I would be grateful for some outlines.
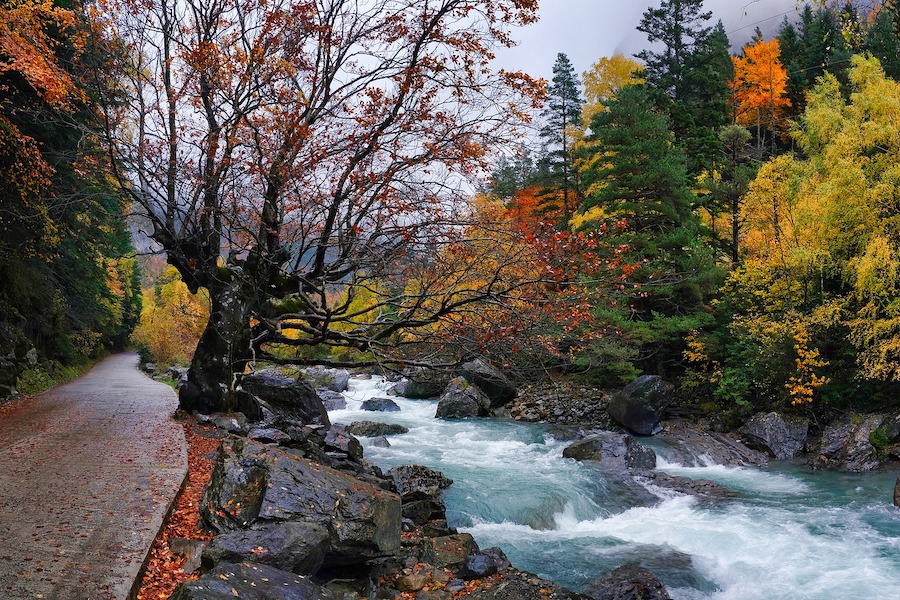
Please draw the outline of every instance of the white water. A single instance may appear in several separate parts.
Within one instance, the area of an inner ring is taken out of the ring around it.
[[[352,379],[347,409],[329,413],[333,422],[376,420],[409,426],[411,433],[389,437],[390,448],[376,448],[363,438],[367,458],[384,468],[402,464],[423,464],[439,470],[455,480],[446,497],[449,523],[473,535],[481,547],[501,546],[515,565],[577,590],[623,563],[636,560],[664,580],[673,598],[696,599],[763,600],[789,599],[844,600],[900,599],[900,511],[890,504],[894,474],[857,476],[807,473],[787,466],[770,470],[716,466],[685,467],[665,461],[665,449],[654,445],[660,457],[658,468],[674,475],[710,479],[739,492],[736,499],[716,505],[658,489],[661,503],[651,508],[634,507],[622,490],[595,468],[561,457],[567,443],[550,440],[542,426],[491,420],[434,420],[435,401],[412,401],[387,395],[384,382]],[[362,401],[373,396],[390,397],[403,409],[399,413],[360,411]]]

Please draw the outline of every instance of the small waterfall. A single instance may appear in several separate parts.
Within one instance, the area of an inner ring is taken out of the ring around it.
[[[329,413],[333,422],[376,420],[405,425],[410,433],[388,437],[391,447],[381,449],[363,438],[367,458],[384,468],[404,464],[423,464],[441,471],[456,481],[445,497],[451,524],[473,535],[481,547],[501,546],[516,566],[578,590],[623,563],[635,561],[652,570],[665,582],[673,598],[753,600],[793,599],[844,600],[900,597],[900,513],[889,503],[894,475],[853,476],[829,473],[811,473],[788,467],[769,470],[715,466],[685,467],[665,460],[665,449],[652,442],[660,457],[657,468],[675,475],[713,480],[738,492],[736,498],[720,504],[703,503],[687,496],[651,489],[660,499],[654,506],[635,506],[616,481],[592,466],[561,458],[566,443],[551,439],[545,426],[484,419],[449,421],[434,419],[437,402],[409,400],[388,395],[389,384],[381,381],[352,379],[346,409]],[[402,408],[398,413],[360,411],[361,401],[375,396],[390,397]]]

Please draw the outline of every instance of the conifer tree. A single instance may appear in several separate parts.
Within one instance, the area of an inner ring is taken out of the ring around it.
[[[540,134],[546,145],[547,152],[543,158],[548,178],[546,185],[562,190],[563,204],[561,211],[565,218],[571,215],[579,199],[577,173],[573,167],[572,150],[572,130],[580,128],[583,100],[580,88],[581,84],[573,66],[566,54],[559,53],[553,68],[554,77],[548,91],[547,105],[542,114],[544,122]]]

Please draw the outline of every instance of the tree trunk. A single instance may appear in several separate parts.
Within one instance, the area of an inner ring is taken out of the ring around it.
[[[244,372],[246,365],[252,357],[250,322],[254,304],[246,292],[239,277],[229,277],[230,281],[221,283],[210,289],[211,309],[209,322],[197,345],[187,377],[188,381],[181,387],[179,394],[180,407],[188,412],[195,411],[207,414],[213,412],[228,412],[240,409],[234,390],[238,375]]]

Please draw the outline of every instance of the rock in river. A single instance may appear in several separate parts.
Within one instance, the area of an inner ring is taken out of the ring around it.
[[[478,388],[460,376],[451,381],[440,398],[435,416],[437,418],[462,418],[488,416],[491,404],[490,399]]]
[[[807,418],[770,412],[756,414],[739,430],[748,445],[768,453],[778,460],[792,459],[805,448],[809,423]]]
[[[674,386],[658,376],[645,375],[640,377],[612,396],[607,409],[611,417],[621,425],[638,435],[653,435],[661,429],[660,424],[664,417],[666,409],[674,400]]]

